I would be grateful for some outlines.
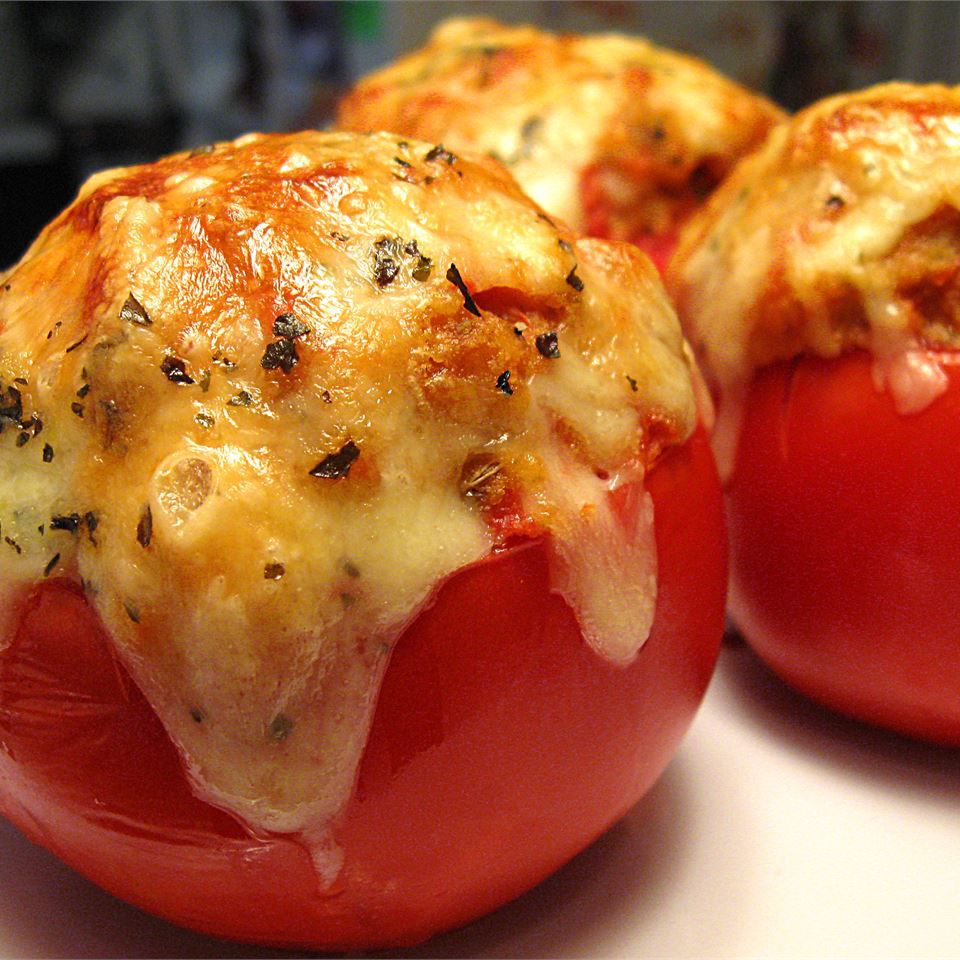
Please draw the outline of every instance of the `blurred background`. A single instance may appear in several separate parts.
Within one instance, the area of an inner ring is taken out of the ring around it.
[[[827,94],[887,79],[959,81],[960,4],[933,2],[828,2],[680,2],[668,0],[529,0],[521,2],[399,0],[231,2],[0,2],[0,205],[0,267],[15,262],[37,231],[70,201],[85,176],[102,167],[141,162],[175,150],[232,137],[249,130],[286,130],[329,125],[337,98],[355,78],[423,42],[436,22],[453,15],[488,15],[506,22],[528,22],[563,31],[619,31],[643,34],[658,43],[698,55],[731,76],[794,109]]]

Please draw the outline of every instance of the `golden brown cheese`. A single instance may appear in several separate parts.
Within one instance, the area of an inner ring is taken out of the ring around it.
[[[555,546],[559,582],[597,651],[619,662],[635,656],[652,618],[656,571],[651,529],[623,530],[609,514],[607,491],[642,473],[663,446],[684,441],[696,419],[689,358],[674,313],[650,264],[631,248],[578,238],[553,224],[495,164],[470,161],[428,144],[381,135],[305,134],[248,137],[201,152],[96,175],[0,283],[0,526],[0,575],[8,618],[18,593],[48,575],[80,578],[122,656],[181,751],[199,793],[256,828],[305,832],[328,879],[338,868],[324,830],[349,796],[390,647],[443,579],[515,536],[548,536]],[[601,579],[597,570],[620,559],[623,569]]]
[[[452,20],[438,27],[425,47],[362,80],[340,105],[339,125],[354,130],[383,129],[445,143],[448,147],[489,153],[506,164],[523,188],[549,212],[582,231],[623,239],[672,231],[722,179],[738,157],[755,147],[783,114],[773,104],[739,86],[696,59],[656,47],[640,37],[552,35],[529,27],[506,27],[488,19]]]
[[[756,368],[806,352],[829,358],[856,347],[873,351],[877,384],[890,388],[901,412],[919,411],[946,387],[945,377],[929,350],[960,343],[960,88],[890,84],[818,102],[775,130],[761,150],[744,160],[685,230],[667,279],[688,333],[708,371],[730,402],[721,402],[720,417],[726,420]]]

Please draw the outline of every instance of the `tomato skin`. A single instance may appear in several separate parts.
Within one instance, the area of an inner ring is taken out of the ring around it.
[[[747,396],[735,470],[728,489],[731,548],[731,614],[755,650],[787,682],[824,705],[869,722],[932,741],[960,745],[960,604],[956,586],[960,568],[960,538],[957,534],[957,485],[960,474],[960,355],[941,354],[949,389],[918,414],[899,415],[890,394],[873,387],[870,355],[856,352],[834,360],[806,358],[768,368],[757,375]]]
[[[242,940],[338,949],[409,944],[479,916],[522,893],[573,856],[627,811],[662,772],[699,704],[713,669],[722,629],[726,579],[722,500],[708,445],[700,430],[684,447],[667,452],[647,479],[655,505],[660,589],[653,632],[638,659],[627,668],[614,666],[587,648],[568,606],[549,592],[546,552],[540,541],[514,548],[453,576],[397,643],[382,689],[354,795],[335,834],[346,861],[331,889],[319,889],[308,855],[294,837],[251,837],[231,817],[194,798],[160,723],[114,658],[91,609],[75,587],[62,581],[42,585],[31,598],[14,641],[0,656],[0,809],[27,834],[116,895],[195,930]]]

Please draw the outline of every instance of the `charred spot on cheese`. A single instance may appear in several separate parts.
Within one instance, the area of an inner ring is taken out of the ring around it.
[[[132,323],[138,326],[148,326],[152,324],[152,321],[144,307],[131,292],[121,308],[119,315],[119,320]]]
[[[328,455],[309,471],[310,476],[326,479],[338,479],[347,477],[353,464],[360,455],[360,447],[352,440],[348,440],[339,450]]]
[[[566,240],[560,237],[557,242],[560,249],[567,253],[573,254],[573,246]]]
[[[132,601],[124,600],[123,603],[123,607],[127,615],[132,622],[136,624],[140,624],[140,613],[139,609]]]
[[[22,555],[22,547],[13,538],[8,535],[4,535],[4,542],[14,550],[17,555]]]
[[[70,353],[77,349],[85,343],[89,335],[90,334],[86,334],[78,340],[69,345],[65,350],[65,353],[69,354]]]
[[[285,568],[283,564],[278,562],[270,562],[265,565],[264,570],[264,579],[269,580],[280,580],[285,574]]]
[[[161,363],[160,369],[168,380],[172,383],[180,385],[192,385],[196,381],[187,373],[186,366],[186,362],[182,359],[171,354],[167,354]]]
[[[556,359],[560,357],[560,352],[558,340],[558,334],[554,331],[549,331],[536,336],[535,340],[535,344],[538,351],[542,356],[548,359]]]
[[[481,317],[481,312],[470,292],[455,263],[451,263],[446,273],[446,279],[456,287],[462,295],[465,309],[477,317]]]
[[[198,425],[207,429],[213,427],[215,423],[215,418],[202,412],[195,414],[194,420]]]
[[[189,709],[189,714],[192,720],[197,724],[202,724],[206,718],[205,712],[200,707],[193,707]]]
[[[48,578],[53,571],[55,569],[61,558],[61,554],[58,552],[53,555],[44,567],[43,574],[44,578]]]
[[[300,360],[295,343],[292,339],[282,338],[268,343],[261,360],[261,367],[268,370],[281,369],[285,374],[289,374]]]
[[[625,378],[629,385],[632,392],[638,392],[638,382],[635,378],[628,374],[625,374]]]
[[[825,205],[828,210],[835,211],[841,209],[845,206],[845,202],[841,196],[832,193],[826,200]]]
[[[334,230],[330,232],[329,236],[333,239],[339,242],[344,243],[348,242],[351,238],[339,231]]]
[[[576,291],[581,293],[584,289],[584,284],[581,278],[577,274],[577,268],[575,265],[567,275],[565,279],[567,284],[572,287]]]
[[[424,160],[427,162],[442,161],[450,165],[454,164],[457,160],[457,156],[448,150],[441,144],[437,144],[424,155]]]
[[[497,377],[496,384],[497,389],[508,396],[513,394],[514,390],[510,383],[511,372],[509,370],[505,370]]]
[[[141,547],[146,549],[150,544],[152,539],[153,523],[152,511],[150,505],[147,504],[143,506],[138,522],[136,532],[136,538]]]
[[[89,392],[91,388],[90,383],[84,383],[76,392],[76,396],[81,399],[85,398]]]
[[[354,562],[348,558],[344,558],[341,563],[342,569],[347,575],[349,577],[353,579],[359,578],[361,574],[359,569]]]
[[[54,457],[54,449],[49,443],[45,443],[43,447],[42,456],[42,461],[45,463],[51,463]]]

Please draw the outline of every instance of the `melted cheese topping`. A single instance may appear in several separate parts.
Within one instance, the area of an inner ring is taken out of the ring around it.
[[[674,313],[648,261],[631,248],[577,238],[546,219],[499,168],[395,137],[306,133],[288,136],[252,136],[199,153],[97,175],[0,283],[0,525],[0,581],[9,591],[53,574],[80,578],[123,658],[181,751],[198,793],[259,829],[303,832],[327,881],[338,867],[328,828],[349,798],[390,649],[442,580],[514,535],[544,535],[556,541],[558,580],[595,648],[618,662],[630,661],[646,637],[655,600],[655,559],[649,510],[631,532],[612,519],[608,488],[640,476],[664,444],[684,441],[696,416],[689,361]],[[641,609],[640,626],[621,637],[626,605]]]
[[[582,230],[590,228],[590,209],[595,203],[605,209],[605,233],[621,239],[671,230],[725,174],[736,158],[756,146],[782,114],[774,105],[728,80],[698,60],[656,47],[643,39],[615,35],[553,36],[529,27],[505,27],[486,19],[452,20],[438,27],[425,47],[362,80],[340,105],[339,125],[350,130],[384,129],[445,143],[450,148],[487,152],[505,163],[529,195],[550,212]],[[583,196],[584,178],[589,176],[591,199]]]
[[[735,444],[737,400],[756,367],[807,352],[828,358],[855,347],[873,351],[877,387],[890,390],[901,413],[920,411],[946,388],[946,378],[936,359],[936,349],[960,344],[957,304],[960,291],[960,88],[891,84],[820,101],[774,131],[763,148],[743,162],[686,229],[667,278],[681,315],[707,369],[716,379],[725,396],[720,412],[729,449]]]

